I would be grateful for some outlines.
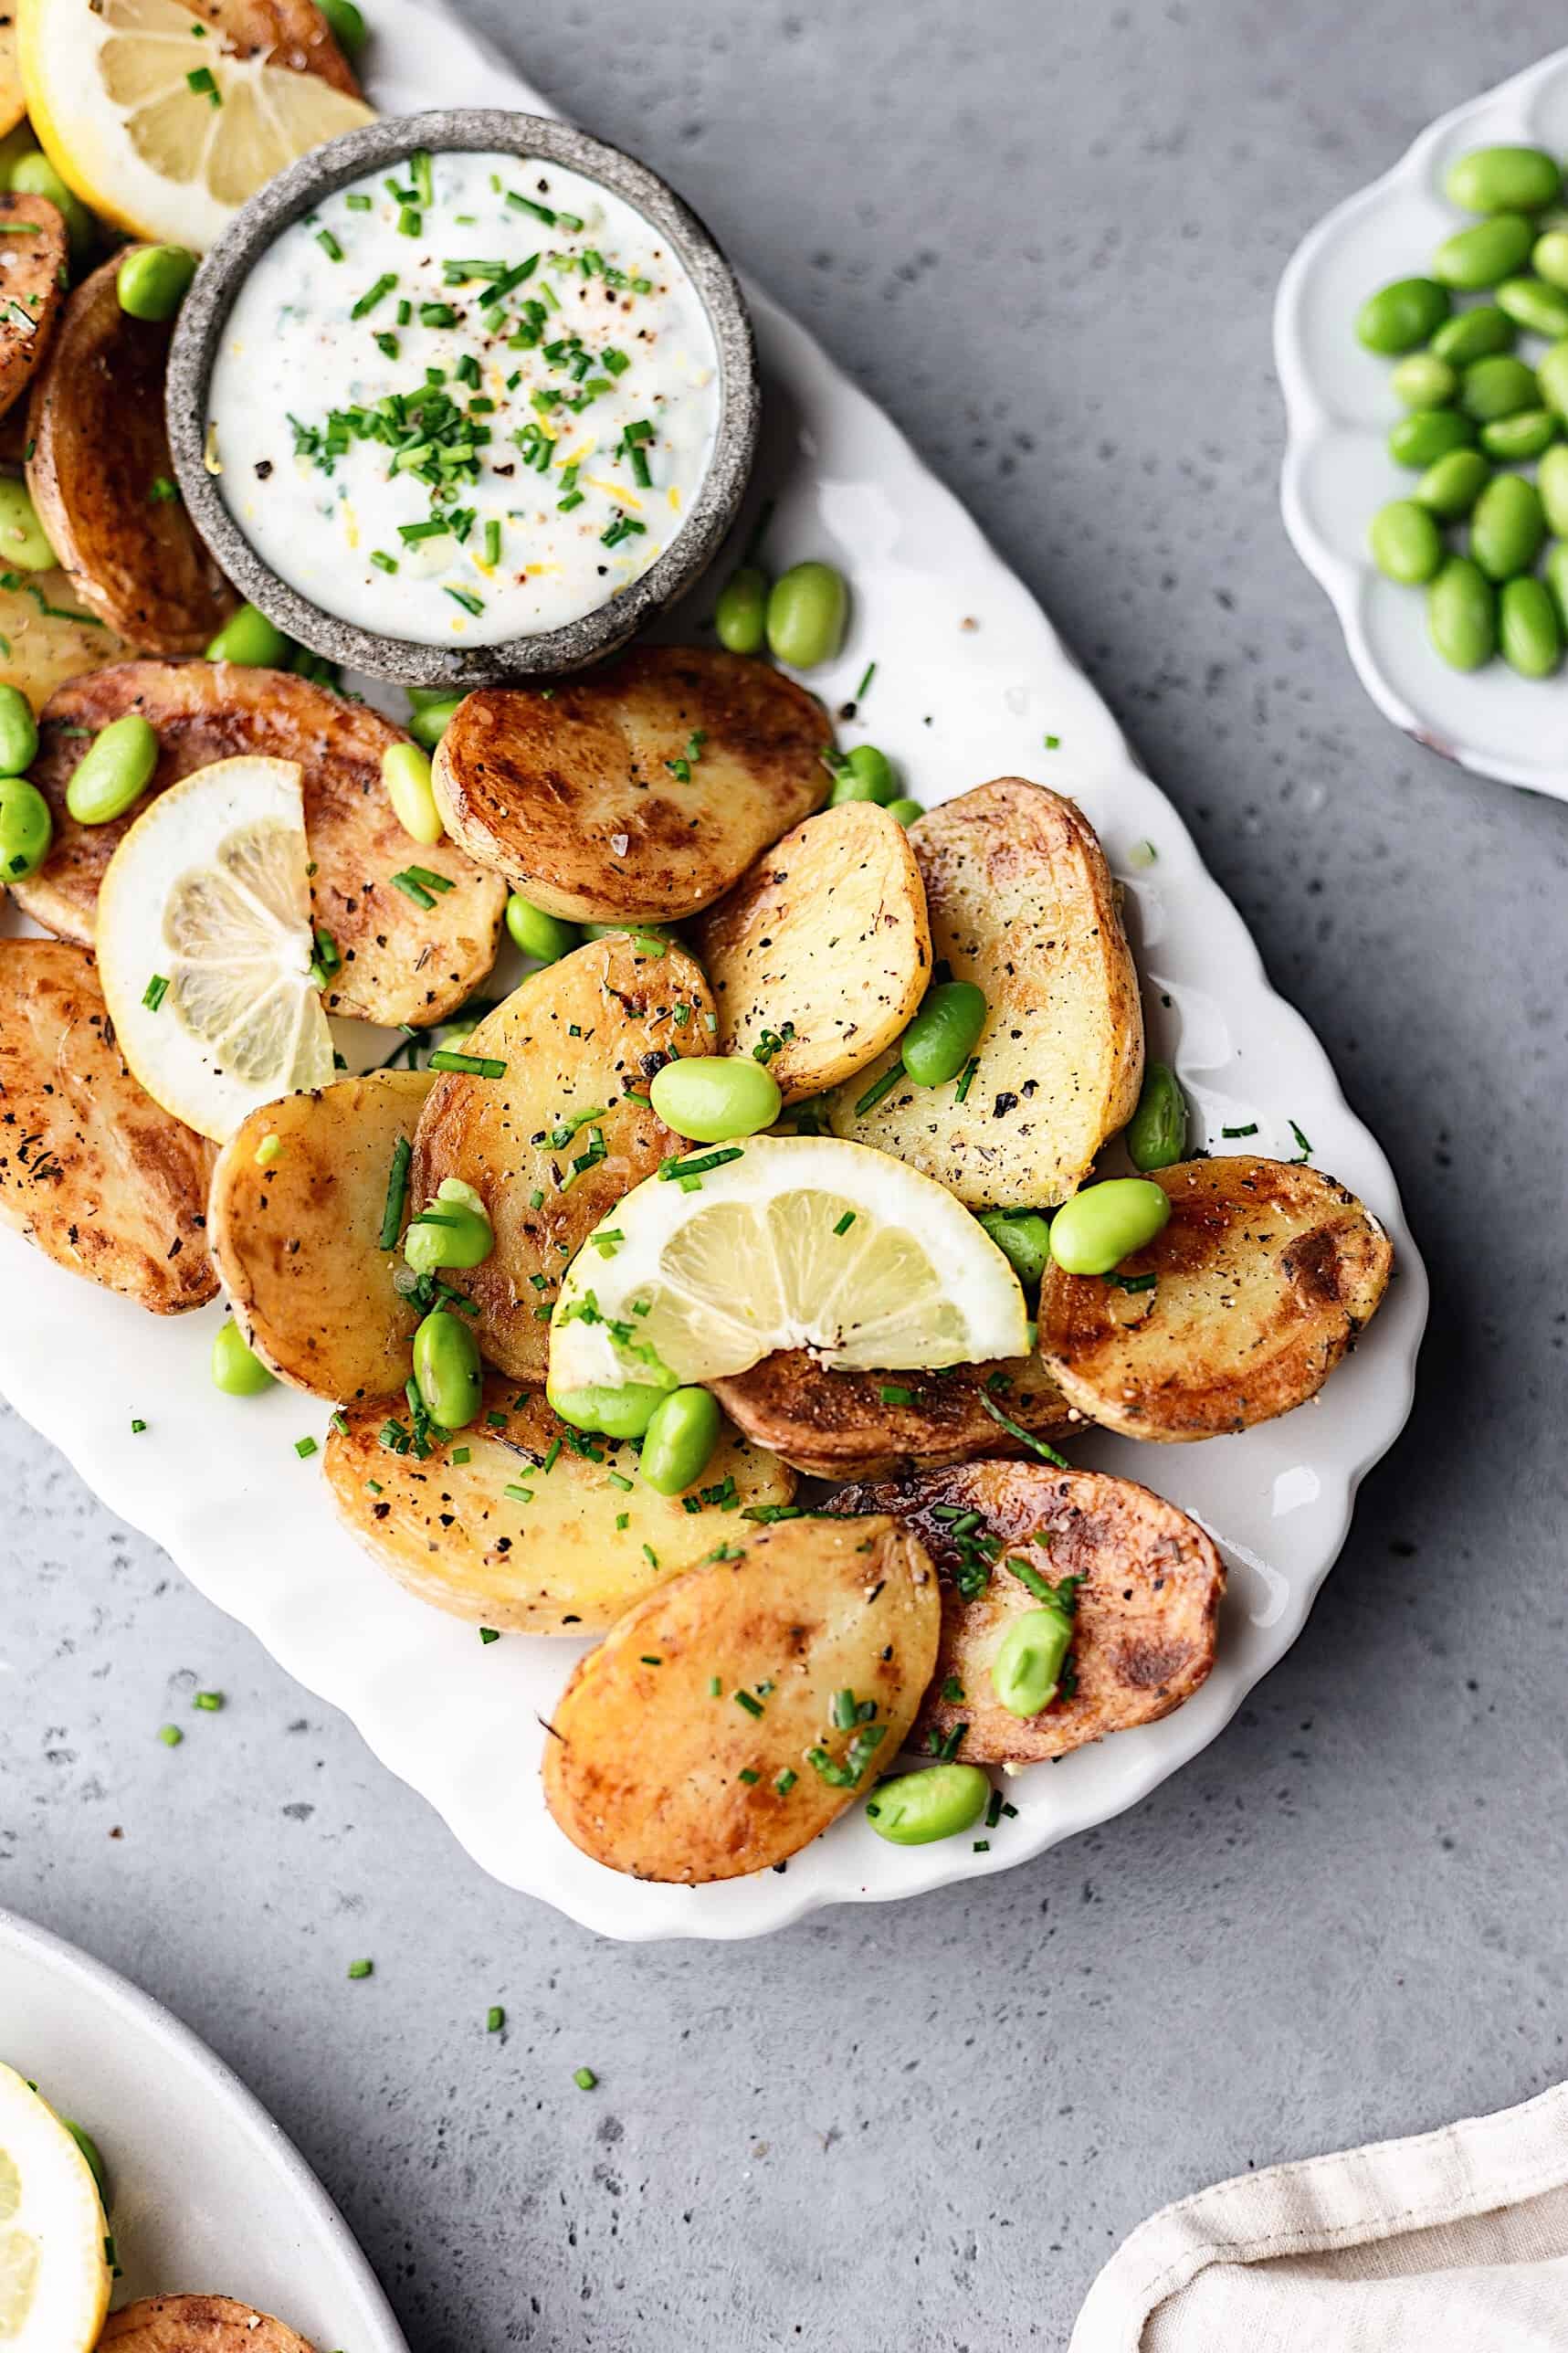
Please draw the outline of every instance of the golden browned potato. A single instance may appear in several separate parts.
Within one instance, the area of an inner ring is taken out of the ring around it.
[[[401,1389],[412,1369],[411,1345],[421,1310],[393,1287],[409,1208],[407,1174],[415,1129],[433,1081],[428,1072],[384,1071],[281,1099],[250,1113],[219,1153],[211,1187],[209,1240],[246,1342],[270,1369],[290,1386],[339,1403]]]
[[[1280,1414],[1313,1397],[1381,1301],[1391,1271],[1393,1250],[1380,1224],[1352,1193],[1311,1167],[1237,1155],[1181,1164],[1152,1176],[1173,1200],[1172,1219],[1152,1245],[1123,1261],[1121,1277],[1154,1276],[1151,1289],[1131,1292],[1101,1278],[1071,1276],[1052,1263],[1042,1286],[1038,1323],[1041,1356],[1071,1403],[1089,1419],[1130,1436],[1164,1441],[1193,1440],[1240,1430]]]
[[[971,1207],[1045,1208],[1075,1191],[1105,1140],[1123,1126],[1137,1104],[1144,1054],[1142,1006],[1113,884],[1096,835],[1073,802],[1020,778],[1005,778],[980,786],[919,818],[908,834],[925,884],[935,977],[973,982],[985,994],[989,1015],[970,1071],[941,1087],[923,1090],[902,1079],[863,1113],[858,1107],[898,1059],[892,1049],[831,1096],[828,1114],[834,1132],[889,1152],[945,1184]]]
[[[502,1076],[448,1074],[438,1080],[420,1121],[414,1173],[414,1205],[426,1207],[445,1177],[460,1177],[482,1194],[495,1229],[495,1251],[479,1268],[447,1278],[479,1305],[477,1328],[483,1355],[515,1378],[542,1388],[547,1372],[549,1312],[563,1272],[590,1231],[623,1195],[685,1145],[648,1106],[650,1078],[666,1061],[710,1050],[712,1002],[698,967],[681,949],[619,934],[591,942],[531,976],[462,1041],[465,1055],[503,1062]]]
[[[923,1546],[894,1520],[800,1517],[757,1532],[731,1528],[712,1560],[655,1591],[620,1619],[604,1642],[578,1664],[552,1715],[543,1764],[546,1801],[560,1828],[584,1852],[610,1868],[648,1879],[694,1884],[751,1873],[786,1859],[828,1826],[897,1757],[934,1667],[941,1615],[937,1577]]]
[[[472,1623],[541,1635],[600,1633],[653,1588],[705,1558],[721,1540],[742,1541],[752,1532],[742,1512],[788,1506],[796,1484],[789,1470],[727,1430],[690,1495],[701,1508],[659,1494],[637,1476],[636,1450],[604,1436],[586,1437],[557,1419],[542,1395],[491,1373],[476,1422],[454,1434],[431,1430],[425,1459],[415,1449],[402,1395],[351,1407],[327,1438],[323,1465],[340,1515],[362,1545],[397,1581],[423,1600]],[[391,1447],[382,1440],[396,1425]]]
[[[129,651],[123,641],[94,616],[84,611],[69,575],[58,567],[38,573],[10,573],[0,565],[0,676],[26,695],[36,713],[41,713],[50,696],[65,682],[100,665],[121,660]]]
[[[59,1264],[161,1314],[199,1307],[216,1295],[218,1285],[205,1231],[211,1146],[158,1106],[132,1077],[115,1045],[92,958],[84,949],[54,941],[27,938],[0,942],[0,1214]]]
[[[1060,1471],[1036,1463],[985,1461],[910,1479],[847,1487],[831,1500],[832,1512],[896,1514],[921,1538],[942,1574],[942,1623],[940,1652],[916,1728],[930,1750],[978,1765],[1047,1759],[1171,1713],[1202,1685],[1213,1665],[1226,1569],[1211,1538],[1185,1514],[1136,1482],[1087,1471]],[[991,1664],[1011,1622],[1042,1604],[1041,1580],[1051,1588],[1075,1578],[1074,1641],[1058,1697],[1037,1717],[1015,1717],[995,1698]]]
[[[11,409],[26,388],[44,356],[68,285],[68,238],[62,215],[47,199],[24,194],[0,193],[0,415]],[[5,568],[4,539],[0,533],[0,568]],[[4,94],[0,90],[0,114],[4,110]]]
[[[1005,1456],[1029,1451],[986,1409],[985,1398],[1034,1437],[1050,1439],[1083,1425],[1037,1358],[1008,1359],[983,1366],[960,1365],[937,1373],[826,1369],[803,1350],[777,1353],[743,1374],[713,1382],[714,1392],[740,1430],[805,1473],[829,1479],[863,1478],[960,1462],[982,1454]]]
[[[931,947],[923,887],[905,830],[883,807],[863,801],[825,809],[794,828],[756,860],[729,895],[703,916],[695,933],[695,944],[713,991],[719,1016],[718,1052],[756,1055],[768,1062],[787,1103],[816,1094],[857,1072],[898,1038],[920,1003],[931,975]]]
[[[313,2353],[310,2345],[280,2321],[226,2297],[195,2295],[144,2298],[125,2306],[110,2317],[98,2342],[100,2353]]]
[[[268,64],[308,73],[353,97],[361,94],[356,78],[315,0],[205,0],[192,13],[222,28],[226,48],[242,56],[261,56]]]
[[[63,936],[91,941],[99,886],[110,857],[146,800],[120,820],[84,828],[70,817],[66,798],[69,780],[95,734],[109,722],[134,712],[147,718],[159,735],[161,753],[152,794],[215,761],[250,754],[295,760],[302,769],[305,824],[312,862],[312,923],[330,933],[340,959],[322,998],[327,1012],[393,1025],[433,1026],[458,1008],[487,976],[494,962],[506,899],[505,886],[447,842],[426,849],[403,832],[380,780],[383,754],[406,737],[376,712],[295,675],[228,663],[146,660],[121,663],[73,681],[55,693],[42,716],[40,752],[30,774],[50,805],[56,834],[45,864],[17,888],[17,900],[37,921]],[[412,867],[444,877],[449,889],[422,889],[426,906],[391,880]]]
[[[819,756],[831,734],[820,705],[801,687],[763,663],[718,650],[649,646],[545,690],[482,689],[465,699],[447,729],[435,762],[435,793],[449,833],[479,862],[504,875],[531,902],[562,918],[611,922],[678,920],[709,905],[732,886],[761,849],[823,801],[829,783]]]

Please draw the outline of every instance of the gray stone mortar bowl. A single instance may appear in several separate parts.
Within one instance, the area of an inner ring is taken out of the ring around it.
[[[614,651],[696,585],[732,525],[745,493],[758,439],[761,397],[752,328],[743,297],[725,256],[701,221],[668,185],[643,164],[561,121],[510,111],[464,108],[384,120],[347,132],[300,159],[249,200],[202,263],[180,313],[167,372],[167,424],[175,472],[188,514],[227,579],[279,628],[312,652],[353,670],[405,685],[461,692],[474,687],[577,670]],[[714,450],[701,487],[674,540],[643,575],[590,613],[561,628],[471,649],[434,647],[349,625],[296,591],[259,557],[230,513],[205,463],[208,389],[215,361],[234,301],[251,268],[283,232],[326,196],[374,172],[398,166],[418,150],[497,153],[566,166],[622,196],[667,237],[697,289],[714,335],[721,368],[720,416]]]

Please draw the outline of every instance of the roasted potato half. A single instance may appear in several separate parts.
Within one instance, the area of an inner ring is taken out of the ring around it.
[[[831,1096],[828,1115],[834,1132],[884,1150],[940,1180],[972,1208],[1055,1206],[1077,1189],[1104,1141],[1123,1126],[1136,1106],[1142,1071],[1143,1029],[1137,977],[1122,928],[1113,883],[1095,833],[1074,803],[1022,778],[1005,778],[980,786],[919,818],[908,834],[925,884],[935,977],[973,981],[986,996],[989,1014],[970,1071],[956,1080],[929,1091],[901,1080],[864,1113],[857,1107],[897,1060],[894,1048]]]
[[[307,2342],[279,2320],[226,2297],[195,2295],[142,2298],[110,2316],[98,2340],[100,2353],[313,2353]]]
[[[294,1388],[339,1403],[401,1390],[412,1369],[411,1343],[421,1312],[393,1287],[408,1210],[407,1169],[416,1125],[433,1081],[428,1072],[384,1071],[281,1099],[249,1114],[220,1151],[213,1176],[209,1216],[212,1250],[244,1338],[271,1371]],[[389,1217],[397,1229],[385,1248],[380,1238]]]
[[[0,943],[0,1215],[64,1267],[162,1314],[199,1307],[216,1295],[218,1284],[205,1230],[211,1145],[158,1106],[133,1078],[116,1047],[92,957],[81,947],[26,937]]]
[[[661,1583],[690,1568],[723,1539],[742,1541],[752,1532],[739,1512],[789,1504],[796,1484],[788,1469],[727,1431],[690,1494],[701,1508],[658,1493],[637,1475],[637,1451],[619,1441],[577,1432],[557,1419],[543,1396],[491,1374],[478,1420],[455,1435],[441,1434],[426,1460],[381,1442],[390,1422],[407,1428],[403,1396],[353,1406],[327,1436],[323,1467],[342,1519],[372,1556],[417,1598],[472,1623],[540,1635],[598,1633]]]
[[[765,1058],[787,1103],[818,1093],[856,1073],[899,1037],[918,1007],[931,976],[931,948],[923,885],[905,830],[883,807],[861,801],[826,809],[799,824],[756,860],[730,894],[703,916],[695,932],[695,944],[713,991],[720,1023],[717,1051]]]
[[[963,1725],[955,1754],[961,1762],[1019,1764],[1047,1759],[1169,1714],[1197,1690],[1212,1669],[1226,1572],[1209,1535],[1182,1512],[1135,1482],[1089,1471],[1060,1471],[1035,1463],[987,1461],[906,1480],[847,1486],[831,1500],[834,1513],[895,1514],[920,1538],[942,1574],[942,1624],[939,1656],[916,1728],[934,1754]],[[995,1698],[990,1667],[1009,1624],[1041,1603],[1027,1577],[1053,1585],[1076,1578],[1075,1638],[1058,1697],[1033,1719],[1011,1715]]]
[[[465,1054],[504,1063],[502,1076],[444,1074],[433,1089],[418,1128],[412,1206],[425,1208],[446,1177],[459,1177],[480,1191],[492,1219],[496,1247],[490,1258],[473,1271],[447,1277],[479,1305],[478,1332],[483,1355],[517,1380],[542,1388],[548,1360],[548,1314],[565,1268],[614,1202],[685,1145],[652,1112],[647,1096],[651,1077],[667,1060],[710,1051],[712,1004],[700,970],[680,949],[617,934],[585,944],[530,976],[462,1042]]]
[[[559,1826],[579,1848],[610,1868],[648,1879],[694,1884],[752,1873],[788,1858],[830,1825],[898,1755],[934,1666],[941,1618],[937,1577],[923,1546],[894,1519],[802,1517],[753,1532],[732,1528],[715,1556],[637,1603],[575,1670],[553,1714],[543,1765],[546,1800]]]
[[[226,46],[241,56],[261,56],[267,63],[311,75],[350,96],[360,96],[359,83],[315,0],[203,0],[191,13],[221,28]]]
[[[1383,1298],[1392,1267],[1392,1246],[1375,1218],[1349,1191],[1311,1167],[1238,1155],[1181,1164],[1154,1174],[1173,1203],[1171,1219],[1154,1243],[1125,1261],[1120,1274],[1156,1278],[1145,1291],[1129,1291],[1100,1278],[1071,1276],[1052,1263],[1042,1286],[1038,1320],[1040,1354],[1071,1404],[1088,1418],[1131,1437],[1179,1443],[1238,1431],[1287,1411],[1314,1396]]]
[[[649,646],[545,690],[494,689],[470,693],[452,718],[435,761],[435,795],[450,835],[479,862],[505,876],[525,897],[561,918],[607,922],[678,920],[707,906],[731,888],[763,847],[823,802],[829,781],[818,757],[831,734],[820,705],[801,687],[763,663],[719,650]]]
[[[66,681],[103,664],[121,660],[130,649],[93,615],[85,612],[68,575],[58,568],[33,574],[8,572],[0,565],[0,676],[25,694],[36,713],[41,713],[52,694]]]
[[[776,1353],[745,1373],[714,1382],[714,1393],[744,1434],[810,1476],[861,1479],[963,1461],[983,1454],[1005,1456],[1028,1451],[986,1408],[985,1398],[1034,1437],[1050,1438],[1083,1425],[1037,1358],[1013,1359],[930,1373],[827,1370],[805,1350]]]
[[[151,792],[224,758],[252,754],[297,761],[302,769],[306,829],[312,860],[312,923],[331,934],[340,960],[322,999],[328,1013],[394,1025],[433,1026],[458,1008],[487,976],[494,962],[506,899],[505,886],[447,842],[425,849],[402,831],[381,782],[382,754],[405,735],[376,712],[292,674],[226,663],[144,660],[102,668],[59,689],[42,713],[40,750],[30,775],[50,804],[56,835],[45,864],[17,888],[18,901],[37,921],[63,936],[91,941],[99,886],[110,857],[146,800],[120,820],[84,828],[71,818],[65,799],[69,780],[95,734],[109,722],[134,712],[145,717],[160,735],[161,755]],[[449,889],[423,889],[424,904],[391,880],[412,866],[446,879]]]
[[[26,390],[43,358],[65,299],[68,278],[69,240],[62,215],[47,199],[24,194],[4,193],[0,195],[0,416],[10,410]],[[4,91],[0,89],[0,115],[4,111]],[[5,552],[0,542],[0,567]],[[4,79],[4,64],[0,61],[0,83]]]

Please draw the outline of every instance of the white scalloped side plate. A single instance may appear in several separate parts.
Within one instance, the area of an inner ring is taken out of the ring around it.
[[[795,324],[752,291],[769,404],[761,486],[778,498],[766,554],[778,565],[814,554],[839,560],[856,587],[851,639],[834,670],[811,681],[837,708],[874,659],[877,674],[846,740],[875,735],[928,804],[1009,772],[1035,776],[1079,798],[1125,878],[1154,1052],[1178,1064],[1194,1103],[1196,1138],[1257,1121],[1257,1150],[1291,1156],[1293,1119],[1311,1141],[1314,1160],[1368,1200],[1392,1231],[1401,1270],[1383,1313],[1317,1403],[1283,1420],[1207,1446],[1152,1448],[1096,1439],[1086,1458],[1142,1478],[1205,1522],[1224,1546],[1232,1570],[1217,1667],[1204,1689],[1175,1715],[1011,1780],[1016,1811],[979,1855],[967,1839],[912,1851],[889,1847],[854,1813],[778,1873],[692,1891],[612,1875],[565,1841],[543,1810],[537,1767],[546,1715],[577,1651],[567,1643],[512,1636],[489,1645],[393,1585],[338,1527],[321,1488],[319,1459],[297,1460],[293,1440],[324,1433],[325,1408],[282,1389],[240,1404],[212,1392],[205,1363],[218,1309],[165,1324],[78,1280],[0,1230],[0,1387],[119,1514],[160,1542],[205,1594],[248,1625],[292,1675],[348,1714],[383,1761],[426,1796],[486,1870],[613,1936],[736,1938],[770,1931],[828,1903],[889,1900],[1012,1866],[1131,1806],[1215,1737],[1256,1681],[1285,1654],[1345,1536],[1357,1481],[1391,1444],[1408,1413],[1427,1289],[1384,1155],[1345,1103],[1324,1054],[1302,1019],[1271,990],[1241,918],[1203,868],[1188,834],[1037,607],[888,420]],[[479,100],[542,107],[501,60],[406,0],[378,0],[373,91],[387,111]]]
[[[1334,604],[1357,674],[1384,715],[1416,740],[1477,774],[1568,799],[1568,669],[1548,681],[1527,681],[1497,659],[1479,673],[1460,674],[1441,662],[1427,638],[1424,593],[1384,579],[1366,551],[1370,518],[1386,500],[1408,494],[1414,476],[1388,457],[1384,438],[1402,412],[1389,388],[1390,362],[1366,352],[1353,336],[1353,319],[1364,297],[1390,280],[1422,273],[1438,242],[1467,220],[1441,193],[1447,171],[1458,155],[1475,145],[1521,142],[1568,154],[1568,50],[1564,48],[1429,125],[1391,171],[1329,213],[1296,249],[1279,283],[1274,322],[1276,361],[1289,418],[1280,496],[1286,527],[1298,554]],[[1531,359],[1545,348],[1540,338],[1523,337],[1520,351]]]

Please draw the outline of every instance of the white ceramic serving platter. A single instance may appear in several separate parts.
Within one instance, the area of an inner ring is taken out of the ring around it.
[[[542,1806],[537,1767],[547,1715],[577,1649],[562,1641],[509,1636],[483,1647],[472,1629],[435,1613],[396,1588],[339,1531],[322,1489],[319,1457],[301,1461],[294,1440],[325,1434],[326,1408],[283,1390],[239,1403],[214,1393],[206,1376],[216,1308],[167,1324],[58,1269],[0,1230],[0,1389],[65,1453],[116,1513],[159,1541],[205,1595],[244,1621],[303,1684],[344,1710],[385,1763],[437,1808],[479,1863],[504,1883],[541,1896],[595,1930],[634,1939],[686,1935],[729,1939],[767,1932],[835,1901],[884,1901],[1005,1868],[1107,1820],[1211,1742],[1251,1687],[1285,1653],[1341,1546],[1359,1480],[1404,1424],[1426,1310],[1426,1283],[1380,1148],[1342,1101],[1332,1069],[1300,1018],[1271,991],[1243,922],[1205,871],[1179,818],[1136,763],[1109,712],[1023,588],[887,418],[773,305],[752,293],[769,404],[760,491],[777,499],[767,559],[776,565],[821,555],[841,564],[855,585],[852,635],[831,674],[813,674],[830,710],[851,698],[871,661],[878,667],[844,742],[875,738],[928,805],[1005,773],[1027,775],[1075,795],[1126,880],[1152,1051],[1178,1066],[1195,1106],[1195,1140],[1216,1147],[1296,1152],[1292,1119],[1310,1140],[1317,1164],[1353,1187],[1389,1225],[1401,1269],[1386,1306],[1320,1401],[1288,1419],[1230,1440],[1168,1449],[1096,1438],[1084,1459],[1141,1476],[1205,1522],[1232,1568],[1217,1670],[1173,1716],[1011,1781],[1016,1807],[983,1855],[966,1839],[908,1851],[888,1846],[854,1813],[779,1872],[697,1891],[637,1883],[607,1873],[555,1831]],[[378,0],[372,90],[383,108],[542,100],[456,25],[435,24],[411,0]],[[1226,1147],[1222,1128],[1258,1123],[1258,1137]]]
[[[124,2276],[114,2286],[115,2308],[142,2295],[205,2293],[226,2295],[279,2316],[325,2353],[409,2353],[386,2300],[344,2222],[294,2148],[239,2080],[186,2029],[139,1989],[94,1960],[12,1914],[0,1910],[0,2059],[37,2084],[53,2106],[93,2134],[107,2165],[116,2256]]]
[[[1280,282],[1275,313],[1275,350],[1289,427],[1280,491],[1285,522],[1297,552],[1332,600],[1361,681],[1387,718],[1422,743],[1477,774],[1568,799],[1568,670],[1547,681],[1530,681],[1496,659],[1480,672],[1461,674],[1440,661],[1426,635],[1425,593],[1384,579],[1372,563],[1365,543],[1370,518],[1385,501],[1408,494],[1415,477],[1386,454],[1385,435],[1402,412],[1388,385],[1392,363],[1363,349],[1353,334],[1353,320],[1364,297],[1391,280],[1424,273],[1437,244],[1468,221],[1442,195],[1446,173],[1458,155],[1477,145],[1524,142],[1568,155],[1568,49],[1563,49],[1431,124],[1387,174],[1327,215],[1296,250]],[[1545,348],[1540,338],[1521,337],[1520,353],[1531,361]]]

